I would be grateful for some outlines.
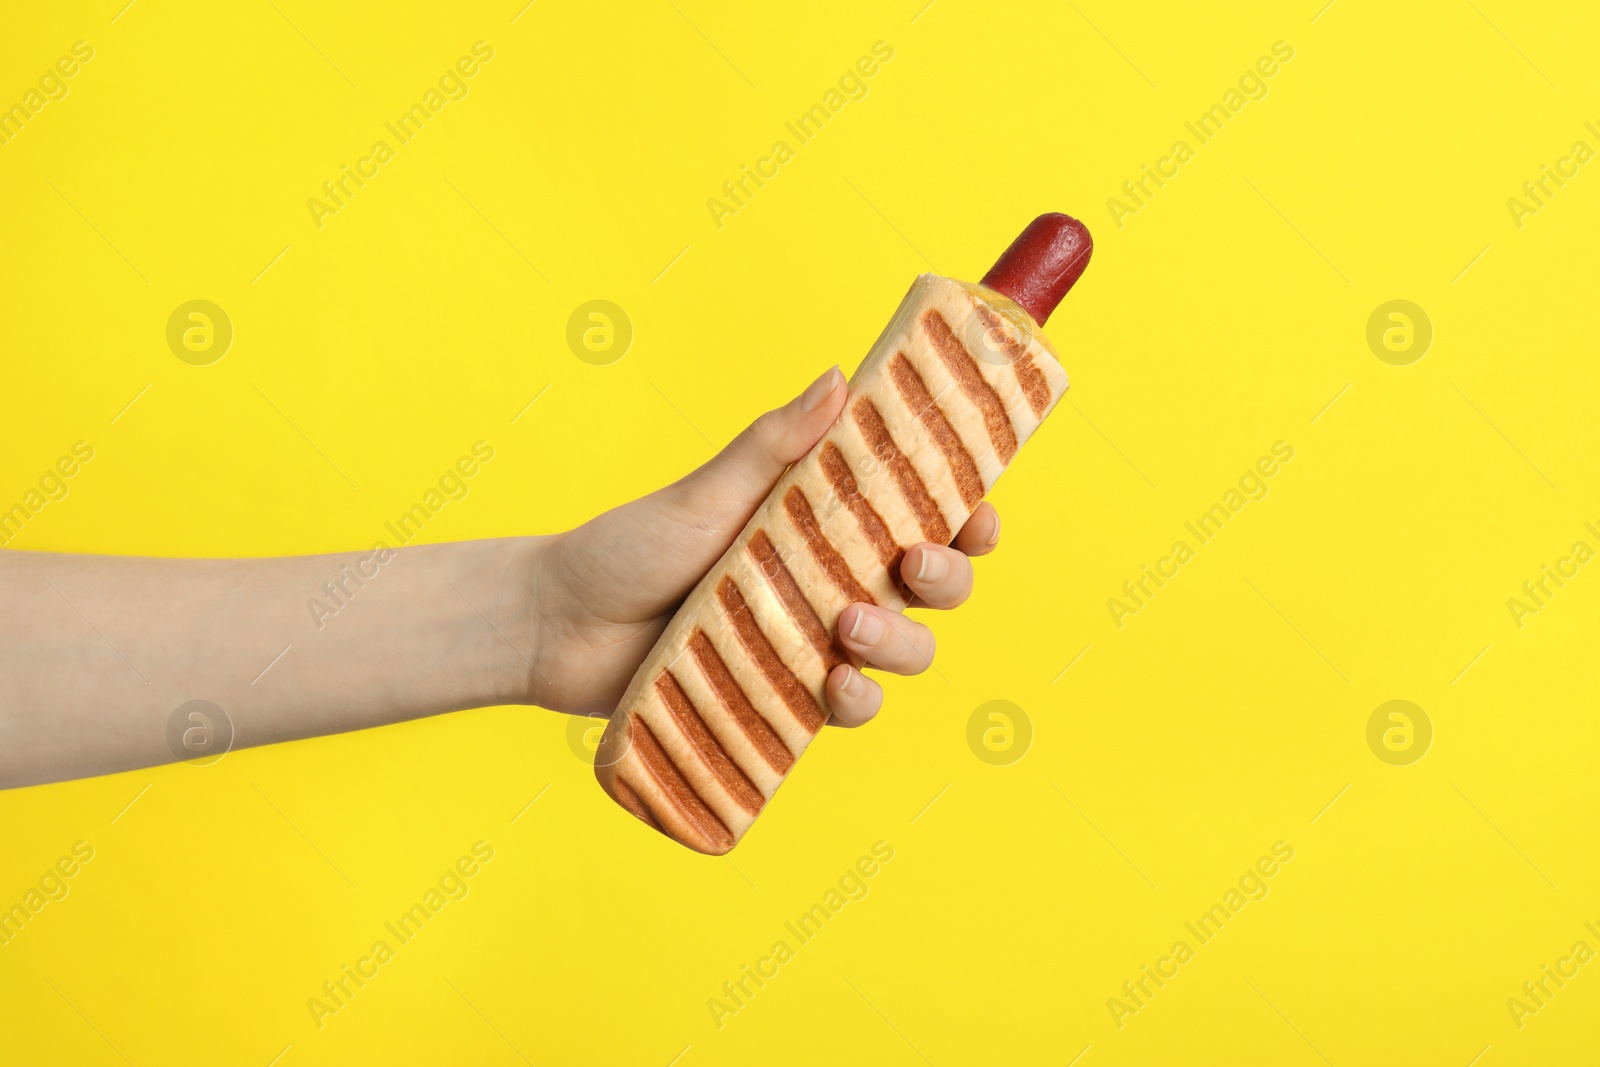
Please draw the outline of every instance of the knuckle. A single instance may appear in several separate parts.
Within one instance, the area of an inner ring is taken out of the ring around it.
[[[793,425],[783,409],[775,409],[762,413],[751,425],[748,431],[752,436],[753,440],[765,450],[782,456],[787,459],[793,435]]]
[[[779,414],[776,410],[769,410],[758,416],[746,430],[755,439],[764,441],[769,440],[777,433]]]

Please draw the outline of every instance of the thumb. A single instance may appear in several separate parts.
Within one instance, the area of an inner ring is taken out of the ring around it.
[[[727,516],[737,530],[749,518],[787,468],[805,455],[832,425],[844,406],[847,390],[844,376],[836,365],[810,384],[804,392],[783,406],[761,415],[711,460],[669,488],[683,506]]]

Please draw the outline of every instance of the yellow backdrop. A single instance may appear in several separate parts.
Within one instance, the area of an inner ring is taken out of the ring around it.
[[[0,192],[0,506],[24,505],[12,548],[165,555],[266,555],[363,548],[480,440],[494,457],[424,529],[429,542],[560,529],[677,476],[835,360],[852,370],[918,271],[976,278],[1027,219],[1049,209],[1081,215],[1098,239],[1092,268],[1049,328],[1073,378],[1069,398],[993,495],[1007,528],[969,606],[939,620],[936,671],[887,683],[887,711],[870,729],[821,737],[746,843],[725,860],[697,856],[644,829],[601,794],[566,717],[510,707],[0,796],[0,905],[30,916],[0,947],[6,1062],[147,1063],[983,1063],[1546,1064],[1588,1051],[1600,998],[1600,864],[1593,850],[1600,519],[1594,307],[1600,105],[1592,11],[1494,0],[1197,5],[825,1],[788,8],[691,0],[365,5],[97,0],[7,12],[1,38]],[[390,929],[417,902],[435,913],[423,928]]]

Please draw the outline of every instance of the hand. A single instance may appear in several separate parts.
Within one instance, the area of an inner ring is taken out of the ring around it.
[[[687,593],[725,552],[790,464],[804,456],[834,422],[846,402],[845,379],[835,367],[783,408],[765,414],[711,461],[678,482],[561,535],[503,538],[307,556],[230,559],[146,558],[0,550],[0,736],[0,789],[125,770],[188,758],[193,750],[172,743],[173,714],[199,695],[226,713],[229,745],[241,748],[376,726],[464,708],[525,702],[565,711],[610,713]],[[871,605],[853,604],[840,615],[841,641],[853,660],[830,673],[824,692],[835,722],[856,726],[876,714],[883,692],[859,667],[913,674],[929,667],[935,642],[927,627]],[[953,546],[912,545],[900,573],[922,607],[952,608],[971,594],[971,556],[989,551],[998,537],[998,517],[985,503],[958,534]]]
[[[789,403],[761,416],[708,463],[669,486],[603,514],[568,533],[541,543],[532,593],[537,618],[529,702],[568,712],[609,713],[685,597],[732,543],[788,467],[804,456],[836,420],[846,401],[845,377],[835,366]],[[858,668],[866,666],[904,675],[920,673],[931,665],[935,642],[930,628],[895,612],[865,604],[851,604],[838,620],[842,643],[856,663],[834,668],[824,690],[835,724],[857,726],[873,718],[882,702],[882,688]],[[947,609],[963,603],[971,593],[973,572],[969,557],[991,552],[999,537],[999,515],[984,502],[958,533],[951,548],[924,542],[908,549],[900,572],[915,597],[913,606]]]

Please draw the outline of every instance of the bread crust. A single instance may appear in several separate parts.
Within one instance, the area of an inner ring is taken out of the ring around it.
[[[1035,322],[1006,297],[982,287],[926,273],[919,277],[853,377],[844,411],[818,444],[786,472],[729,548],[689,595],[637,672],[604,733],[595,764],[598,781],[623,808],[685,846],[710,855],[725,855],[743,837],[828,717],[825,677],[844,655],[835,638],[839,614],[858,599],[901,612],[908,601],[897,567],[906,550],[922,541],[948,542],[1065,392],[1068,377]]]

